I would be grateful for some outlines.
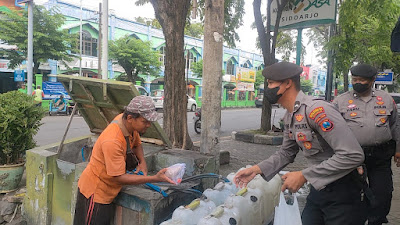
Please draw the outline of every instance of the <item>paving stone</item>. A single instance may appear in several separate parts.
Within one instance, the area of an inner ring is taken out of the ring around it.
[[[15,207],[18,205],[15,203],[11,203],[7,201],[1,201],[0,204],[0,216],[2,216],[9,215],[14,213]]]

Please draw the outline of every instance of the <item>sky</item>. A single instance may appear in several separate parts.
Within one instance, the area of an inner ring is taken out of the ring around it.
[[[254,21],[254,16],[253,11],[252,0],[245,0],[245,13],[243,17],[243,24],[237,31],[240,38],[240,42],[236,42],[237,48],[246,51],[261,54],[261,51],[257,49],[255,45],[257,36],[258,35],[256,29],[251,29],[251,25]],[[149,3],[142,6],[137,6],[134,4],[135,0],[109,0],[109,9],[114,10],[116,15],[133,21],[135,17],[139,17],[154,18],[154,11],[152,5]],[[317,59],[313,58],[312,56],[316,51],[312,45],[307,45],[306,44],[307,52],[305,59],[305,64],[317,64]],[[103,0],[82,0],[82,4],[84,8],[88,8],[94,10],[98,10],[98,4]],[[62,0],[75,5],[80,5],[80,0]],[[305,31],[303,29],[303,43],[307,44],[308,40],[307,36],[304,35]],[[48,1],[46,0],[33,0],[37,4],[42,4]],[[295,53],[293,53],[291,57],[295,57]],[[265,10],[261,10],[262,13],[266,11]],[[277,58],[281,58],[278,55]]]

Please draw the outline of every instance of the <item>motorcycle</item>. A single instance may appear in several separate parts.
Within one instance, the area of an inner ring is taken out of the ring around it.
[[[201,108],[197,110],[196,109],[195,116],[193,117],[194,123],[194,129],[197,134],[200,134],[201,132]]]

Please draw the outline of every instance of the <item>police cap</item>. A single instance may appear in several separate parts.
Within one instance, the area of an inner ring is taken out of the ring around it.
[[[278,81],[288,79],[297,76],[299,76],[303,71],[302,67],[299,66],[295,64],[287,62],[278,62],[265,68],[262,73],[263,75],[266,79]]]
[[[355,66],[350,69],[352,75],[354,76],[358,76],[367,78],[371,78],[377,75],[377,70],[373,67],[369,65],[365,64],[360,64]]]

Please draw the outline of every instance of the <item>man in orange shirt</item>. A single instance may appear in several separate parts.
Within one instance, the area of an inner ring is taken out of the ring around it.
[[[147,176],[147,166],[144,157],[143,151],[139,134],[143,134],[151,126],[151,122],[157,121],[159,118],[158,114],[155,110],[154,104],[151,98],[147,96],[137,96],[130,101],[129,105],[125,109],[124,113],[117,116],[107,127],[99,137],[94,146],[89,163],[83,172],[78,182],[78,193],[75,212],[74,225],[110,224],[114,214],[114,207],[112,202],[120,191],[123,185],[134,185],[155,182],[166,182],[175,183],[165,175],[166,167],[153,176]],[[137,159],[138,163],[136,171],[142,171],[144,176],[126,173],[126,163],[127,153],[132,152]]]

